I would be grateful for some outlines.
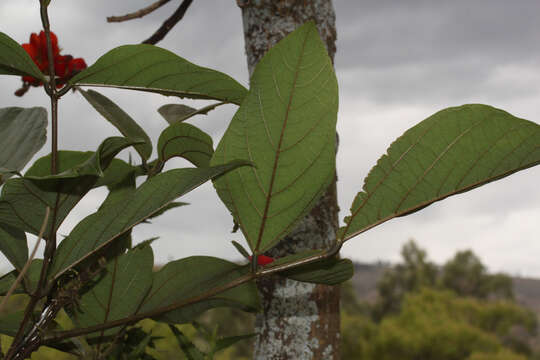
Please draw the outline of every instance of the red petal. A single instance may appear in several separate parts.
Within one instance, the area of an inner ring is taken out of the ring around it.
[[[69,68],[69,64],[72,60],[74,58],[70,55],[69,55],[61,56],[63,55],[59,55],[54,58],[55,72],[56,76],[63,77],[68,76],[70,72]]]
[[[38,55],[38,52],[36,48],[33,44],[29,43],[25,44],[23,44],[21,45],[28,54],[34,61]]]
[[[76,58],[72,60],[71,60],[68,65],[70,73],[71,72],[78,72],[82,70],[86,69],[87,66],[83,58]]]
[[[30,44],[34,46],[37,49],[39,49],[40,45],[40,40],[37,34],[36,33],[32,33],[30,36]]]

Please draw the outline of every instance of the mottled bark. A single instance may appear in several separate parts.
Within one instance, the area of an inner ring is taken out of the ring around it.
[[[326,286],[303,283],[279,277],[271,277],[258,282],[263,302],[263,312],[257,317],[256,332],[260,334],[257,339],[254,352],[254,358],[259,360],[314,359],[336,360],[340,358],[339,349],[339,287]],[[331,0],[237,0],[242,10],[245,44],[249,71],[251,75],[255,66],[269,48],[306,21],[314,20],[332,60],[336,49],[335,16]],[[335,181],[315,207],[279,245],[268,252],[271,256],[278,257],[308,249],[327,248],[333,243],[338,225]]]

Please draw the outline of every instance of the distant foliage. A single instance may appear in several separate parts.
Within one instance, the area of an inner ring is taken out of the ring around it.
[[[503,274],[489,275],[480,259],[470,251],[459,252],[441,268],[428,260],[427,253],[410,240],[402,249],[403,262],[392,267],[385,273],[378,286],[379,299],[370,309],[368,305],[357,302],[350,284],[343,287],[342,320],[342,359],[347,360],[484,360],[514,360],[537,359],[532,346],[537,327],[536,315],[531,311],[520,306],[513,301],[511,278]]]

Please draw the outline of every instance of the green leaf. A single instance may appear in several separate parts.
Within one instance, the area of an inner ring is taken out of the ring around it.
[[[235,264],[218,258],[201,256],[194,256],[167,263],[164,267],[154,274],[153,286],[142,306],[141,313],[150,311],[177,303],[199,296],[216,287],[224,285],[248,273],[248,268],[239,266]],[[227,306],[240,308],[246,311],[256,311],[259,307],[258,293],[254,282],[249,282],[223,292],[210,298],[166,313],[156,318],[156,320],[177,324],[189,322],[201,313],[211,308]]]
[[[174,123],[165,129],[161,134],[158,141],[158,161],[162,164],[174,157],[182,157],[189,161],[198,167],[205,167],[209,166],[210,160],[213,154],[213,145],[212,138],[204,132],[192,125],[185,123]]]
[[[60,244],[55,256],[51,271],[57,277],[67,270],[99,251],[136,225],[150,217],[175,199],[185,194],[212,178],[248,163],[237,160],[226,165],[209,168],[196,168],[174,169],[151,178],[144,183],[129,196],[125,200],[104,208],[82,220]]]
[[[402,216],[419,210],[434,202],[456,194],[464,192],[540,163],[540,126],[530,121],[517,118],[506,112],[486,105],[473,104],[445,109],[435,114],[408,130],[392,144],[385,154],[378,161],[364,181],[363,191],[357,195],[351,207],[351,215],[345,219],[346,226],[340,230],[340,237],[347,240],[384,222],[398,216]]]
[[[25,232],[4,224],[0,224],[0,250],[16,269],[20,271],[24,266],[28,258],[28,249],[27,240]]]
[[[75,158],[72,153],[64,153],[60,159],[60,175],[50,175],[50,164],[46,161],[38,161],[27,173],[27,177],[8,180],[4,186],[0,198],[0,222],[37,235],[45,217],[46,207],[54,208],[58,203],[58,210],[55,216],[50,216],[44,238],[48,238],[54,217],[56,230],[71,210],[79,201],[93,186],[116,154],[134,143],[128,139],[117,137],[113,137],[105,140],[100,146],[97,152],[92,155],[82,163],[70,168],[66,169],[62,161],[64,157],[71,160]]]
[[[112,206],[118,203],[123,201],[127,198],[131,196],[136,189],[136,177],[134,172],[130,172],[115,184],[108,186],[109,191],[108,195],[101,205],[99,209],[103,209],[108,206]]]
[[[152,219],[162,215],[169,210],[179,207],[189,205],[188,203],[180,202],[171,202],[165,206],[148,218],[148,219]]]
[[[180,331],[177,327],[173,325],[169,325],[170,330],[172,331],[180,347],[188,360],[206,360],[205,354],[200,351],[191,340]]]
[[[22,47],[16,42],[4,33],[0,32],[0,75],[29,75],[45,82],[46,80],[43,74],[35,64],[31,58]]]
[[[122,181],[127,175],[134,172],[138,176],[143,174],[139,167],[133,166],[128,164],[122,160],[113,158],[107,167],[103,169],[102,174],[93,187],[108,186],[113,186],[117,183]],[[95,152],[88,151],[86,152],[77,151],[63,150],[58,152],[59,172],[63,173],[84,163],[95,156]],[[39,179],[49,177],[51,173],[51,160],[49,154],[35,161],[31,167],[24,175],[28,178],[34,178]]]
[[[142,248],[134,248],[125,254],[111,260],[105,269],[105,273],[96,285],[83,295],[75,312],[70,315],[78,327],[88,327],[123,318],[136,314],[142,301],[152,285],[153,254],[150,245]],[[100,333],[100,337],[114,334],[119,329],[113,328]]]
[[[231,242],[236,249],[245,259],[249,259],[250,255],[248,251],[239,243],[233,240]]]
[[[220,339],[218,339],[213,349],[213,352],[218,352],[227,348],[235,344],[240,341],[251,338],[257,335],[256,333],[251,333],[253,334],[248,334],[236,336],[227,337]]]
[[[2,334],[14,337],[18,330],[24,316],[24,311],[18,311],[12,313],[4,314],[0,314],[0,334]]]
[[[41,259],[34,259],[30,265],[24,277],[24,284],[19,284],[15,289],[14,294],[29,293],[33,293],[36,289],[40,274],[43,260]],[[19,273],[17,270],[14,270],[0,277],[0,296],[4,296],[8,291],[12,285],[16,280]]]
[[[67,151],[63,152],[67,163],[68,169],[65,164],[60,163],[59,173],[55,175],[51,175],[50,160],[50,155],[40,159],[31,167],[25,175],[25,177],[36,182],[52,180],[79,178],[87,175],[101,177],[105,176],[104,171],[110,164],[115,156],[122,150],[128,147],[141,142],[140,140],[135,140],[123,137],[109,137],[102,142],[96,152],[83,152]],[[75,165],[76,161],[83,161]]]
[[[209,105],[200,109],[196,109],[182,104],[167,104],[160,107],[158,111],[169,124],[173,124],[178,122],[182,122],[196,115],[201,114],[207,115],[210,111],[221,105],[226,104],[222,102]]]
[[[80,91],[83,96],[99,113],[122,133],[125,137],[133,139],[140,139],[144,141],[144,144],[135,145],[134,147],[144,161],[148,160],[152,152],[152,144],[150,139],[144,130],[123,110],[111,100],[98,92],[91,90],[85,91],[80,89]]]
[[[137,177],[144,175],[144,172],[140,166],[134,166],[129,164],[122,160],[114,158],[110,164],[104,172],[102,178],[101,176],[93,187],[106,186],[110,187],[123,181],[126,177],[132,173]]]
[[[293,32],[271,49],[258,64],[251,79],[251,89],[233,119],[214,154],[211,165],[220,164],[233,159],[248,159],[256,165],[252,168],[245,168],[217,179],[214,183],[220,197],[236,219],[252,250],[257,254],[269,249],[285,236],[302,217],[311,209],[333,179],[335,172],[335,127],[337,115],[338,97],[337,83],[330,59],[314,25],[311,21]]]
[[[80,73],[70,80],[71,85],[114,87],[159,93],[165,95],[171,95],[196,99],[213,99],[238,104],[242,101],[247,91],[243,86],[227,75],[217,71],[197,66],[167,50],[151,45],[142,44],[121,46],[110,51],[101,57],[91,66]]]
[[[30,108],[26,109],[17,107],[0,108],[0,137],[2,141],[0,144],[0,167],[14,171],[21,171],[32,157],[44,144],[46,140],[47,116],[46,109],[39,107]],[[2,176],[3,180],[10,176]]]
[[[305,282],[330,285],[337,285],[350,279],[354,274],[354,267],[352,261],[348,259],[341,259],[331,258],[295,268],[281,273],[281,275],[285,276],[294,280]]]

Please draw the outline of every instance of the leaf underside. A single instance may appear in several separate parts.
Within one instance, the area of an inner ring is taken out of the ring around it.
[[[140,312],[143,313],[184,301],[203,294],[207,291],[225,284],[247,274],[248,269],[218,258],[202,256],[194,256],[167,263],[164,267],[154,274],[153,286],[145,300]],[[211,308],[227,306],[240,308],[249,311],[256,311],[259,307],[259,301],[256,286],[252,281],[228,290],[208,299],[166,313],[155,319],[175,324],[190,322],[201,313]]]
[[[26,235],[24,231],[12,227],[4,224],[0,224],[0,250],[16,269],[20,271],[24,266],[28,258],[28,248]]]
[[[210,160],[214,152],[213,147],[213,142],[211,137],[199,129],[192,125],[180,122],[174,123],[164,130],[160,136],[158,142],[158,159],[162,164],[174,157],[182,157],[189,161],[197,167],[209,166]]]
[[[105,269],[105,273],[98,283],[87,292],[83,294],[75,311],[71,316],[75,323],[80,327],[88,327],[127,317],[136,313],[143,299],[152,285],[153,254],[149,245],[142,248],[135,248],[124,254],[111,260]],[[100,336],[107,336],[115,333],[118,329],[112,328],[100,333]]]
[[[517,118],[506,112],[486,105],[473,104],[445,109],[433,115],[407,131],[392,144],[385,155],[381,157],[365,179],[363,189],[356,197],[351,208],[351,215],[345,219],[346,226],[340,230],[340,237],[347,240],[387,220],[414,212],[434,202],[456,194],[464,192],[540,163],[540,126],[533,122]]]
[[[206,115],[212,110],[221,105],[226,104],[223,102],[219,102],[221,103],[216,103],[197,109],[181,104],[167,104],[160,107],[158,111],[162,116],[169,124],[173,124],[178,122],[182,122],[196,115]]]
[[[50,175],[50,164],[46,161],[37,161],[28,171],[25,178],[17,178],[8,180],[4,186],[0,198],[0,222],[31,233],[37,235],[44,219],[47,207],[58,209],[54,217],[55,227],[57,229],[71,210],[79,201],[96,183],[116,154],[126,147],[131,146],[134,142],[126,138],[112,137],[103,141],[97,152],[90,155],[75,156],[71,153],[59,153],[60,160],[64,157],[74,162],[79,159],[83,162],[71,168],[65,169],[66,164],[72,165],[72,163],[60,164],[60,173],[56,175]],[[50,216],[44,237],[47,238],[53,224],[53,216]]]
[[[272,247],[291,230],[295,224],[309,211],[331,182],[335,173],[335,126],[337,117],[338,97],[337,83],[330,59],[314,25],[311,21],[289,35],[268,52],[258,64],[251,79],[251,88],[246,98],[232,120],[215,153],[210,164],[219,164],[234,159],[247,159],[256,165],[252,168],[245,168],[217,179],[214,183],[218,194],[238,223],[251,249],[256,253],[260,253]]]
[[[0,140],[0,167],[14,171],[21,171],[32,157],[45,143],[46,139],[47,117],[47,113],[45,109],[40,107],[29,108],[9,107],[0,109]],[[6,176],[2,176],[2,180],[6,180]]]
[[[77,224],[70,234],[60,244],[56,253],[51,270],[51,274],[58,276],[96,253],[138,224],[150,217],[176,199],[214,177],[248,163],[237,161],[225,165],[208,168],[195,168],[175,169],[156,175],[145,182],[122,201],[107,206],[90,215]]]
[[[242,101],[247,91],[244,87],[227,75],[217,71],[195,65],[167,50],[147,44],[121,46],[110,51],[101,57],[91,66],[75,76],[69,83],[73,85],[113,87],[152,92],[195,99],[213,99],[238,104]]]

